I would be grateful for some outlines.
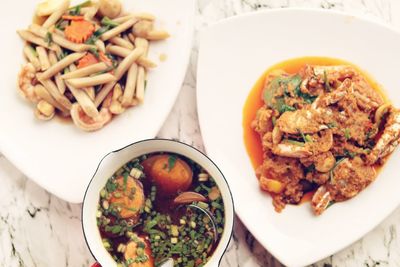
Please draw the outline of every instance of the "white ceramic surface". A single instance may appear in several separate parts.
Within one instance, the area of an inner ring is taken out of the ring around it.
[[[268,194],[261,192],[243,142],[242,110],[249,91],[260,76],[269,66],[286,59],[304,56],[326,56],[345,59],[356,64],[371,74],[384,87],[395,106],[400,107],[400,95],[398,79],[398,72],[400,68],[400,34],[382,24],[339,13],[319,10],[287,9],[254,13],[224,20],[205,30],[201,36],[198,69],[197,90],[199,119],[207,153],[218,162],[232,188],[237,212],[242,221],[261,243],[282,263],[289,266],[300,266],[307,265],[334,253],[360,238],[377,225],[399,205],[400,201],[398,171],[396,164],[399,158],[399,150],[396,151],[379,175],[378,179],[354,199],[331,206],[322,216],[316,217],[312,214],[309,205],[289,206],[280,214],[275,212]]]
[[[218,168],[212,161],[199,151],[188,145],[176,141],[159,139],[138,142],[110,153],[102,159],[93,178],[90,183],[85,196],[82,213],[82,224],[86,241],[93,255],[102,266],[112,267],[116,267],[117,265],[105,248],[102,243],[101,237],[97,227],[96,216],[99,198],[99,193],[105,185],[107,181],[114,173],[118,169],[127,162],[142,155],[157,152],[170,152],[179,154],[191,159],[204,168],[214,179],[221,192],[222,197],[224,201],[225,219],[224,231],[218,245],[211,258],[205,266],[210,267],[217,267],[228,245],[232,233],[234,212],[232,196],[227,183],[223,175]]]
[[[2,89],[0,100],[0,151],[30,178],[52,193],[70,202],[81,202],[86,187],[100,158],[110,151],[137,140],[154,137],[166,118],[177,96],[184,78],[190,55],[194,23],[194,12],[195,0],[148,0],[144,1],[134,0],[122,2],[126,11],[145,11],[155,14],[157,18],[157,26],[170,31],[171,37],[166,41],[159,42],[151,45],[149,57],[155,61],[159,66],[149,73],[144,105],[130,109],[122,115],[117,117],[108,125],[99,131],[91,133],[84,132],[78,129],[71,123],[66,124],[55,119],[50,122],[42,122],[35,119],[32,106],[21,98],[16,92],[17,74],[23,61],[22,50],[23,43],[16,33],[17,29],[27,28],[31,21],[37,1],[15,0],[3,3],[3,9],[7,10],[0,18],[0,24],[6,26],[1,29],[2,40],[7,40],[0,43],[0,53],[2,60],[0,67],[0,85]],[[168,58],[163,62],[159,61],[160,54],[165,54]]]

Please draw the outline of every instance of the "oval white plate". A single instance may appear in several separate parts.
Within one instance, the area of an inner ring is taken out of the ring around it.
[[[87,133],[78,129],[72,124],[61,123],[57,119],[50,122],[40,122],[33,116],[33,108],[18,95],[16,90],[17,74],[23,61],[22,52],[23,43],[17,35],[15,30],[29,27],[37,1],[15,0],[5,2],[3,7],[6,11],[0,18],[2,40],[0,44],[1,57],[0,72],[0,85],[2,89],[0,100],[0,151],[29,177],[49,191],[63,199],[72,202],[81,202],[87,185],[95,170],[98,162],[106,153],[117,148],[141,139],[154,137],[171,109],[182,84],[190,56],[194,23],[194,0],[124,0],[123,4],[126,11],[150,12],[157,16],[157,26],[169,31],[172,36],[168,40],[151,45],[149,57],[157,62],[159,66],[149,73],[144,105],[131,109],[114,119],[109,125],[97,132]],[[167,56],[166,62],[160,62],[159,57],[162,53]]]
[[[243,142],[242,113],[244,103],[251,88],[266,69],[276,63],[291,58],[305,56],[325,56],[345,59],[356,64],[371,74],[381,83],[396,106],[400,107],[400,95],[398,77],[400,66],[400,34],[381,24],[339,13],[315,10],[283,9],[250,14],[225,20],[204,31],[201,40],[198,70],[198,104],[200,124],[207,152],[221,168],[231,185],[238,214],[248,228],[260,242],[266,248],[285,265],[300,266],[310,264],[334,253],[360,238],[374,227],[399,205],[400,201],[398,171],[399,149],[395,152],[374,183],[352,200],[333,205],[322,216],[316,217],[311,213],[309,203],[298,206],[288,206],[281,214],[275,213],[269,195],[261,192]]]

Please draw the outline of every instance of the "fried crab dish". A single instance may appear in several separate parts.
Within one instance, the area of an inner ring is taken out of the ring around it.
[[[398,145],[400,132],[400,111],[387,102],[381,93],[357,67],[349,64],[300,64],[294,73],[283,69],[273,69],[265,74],[261,95],[262,103],[251,123],[251,129],[259,135],[262,152],[262,158],[255,168],[261,189],[271,194],[275,210],[279,212],[288,204],[299,204],[309,195],[314,214],[320,215],[332,204],[353,198],[376,179],[378,170]]]

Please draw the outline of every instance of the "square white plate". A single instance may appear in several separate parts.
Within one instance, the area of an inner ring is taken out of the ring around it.
[[[189,60],[193,35],[195,4],[194,0],[123,0],[124,11],[152,12],[157,18],[157,26],[166,30],[172,35],[169,39],[151,45],[149,58],[153,59],[158,65],[148,76],[147,86],[144,105],[131,109],[116,118],[104,128],[97,132],[87,133],[78,129],[71,123],[62,123],[56,119],[49,122],[38,121],[34,116],[32,107],[18,95],[16,86],[19,69],[24,62],[22,51],[23,43],[16,33],[17,29],[27,28],[31,22],[36,5],[39,1],[14,0],[3,2],[3,13],[0,19],[1,31],[0,53],[1,57],[0,70],[0,85],[2,89],[0,97],[0,151],[29,177],[52,193],[70,202],[81,202],[87,185],[93,174],[100,160],[106,153],[141,139],[154,137],[171,109],[182,84]],[[159,58],[162,53],[167,56],[166,62],[160,62]]]
[[[275,212],[269,195],[260,191],[258,183],[245,148],[243,139],[242,114],[244,103],[252,87],[265,70],[276,63],[290,58],[306,56],[324,56],[344,59],[354,63],[364,69],[383,85],[395,106],[400,107],[399,73],[400,69],[400,34],[381,24],[339,13],[319,10],[283,9],[249,14],[224,20],[205,30],[201,37],[198,70],[197,89],[199,116],[201,128],[207,152],[221,168],[232,188],[238,215],[255,237],[277,258],[284,264],[290,266],[301,266],[313,263],[336,252],[360,238],[378,224],[399,205],[400,201],[398,172],[399,150],[393,155],[380,173],[376,181],[354,199],[333,205],[319,217],[313,215],[308,203],[298,206],[287,206],[281,214]]]

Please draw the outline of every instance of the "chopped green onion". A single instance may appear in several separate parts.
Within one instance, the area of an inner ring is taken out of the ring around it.
[[[349,128],[345,128],[344,133],[344,135],[347,140],[351,138],[350,129]]]
[[[305,143],[294,140],[288,139],[284,140],[288,143],[298,146],[304,147]]]
[[[108,26],[112,28],[115,27],[116,27],[120,24],[116,22],[107,17],[105,17],[101,20],[101,24],[104,26]]]
[[[50,46],[52,43],[52,33],[48,32],[47,32],[45,37],[44,39],[46,43]]]
[[[328,80],[326,71],[324,71],[324,87],[327,92],[331,92],[331,88]]]

